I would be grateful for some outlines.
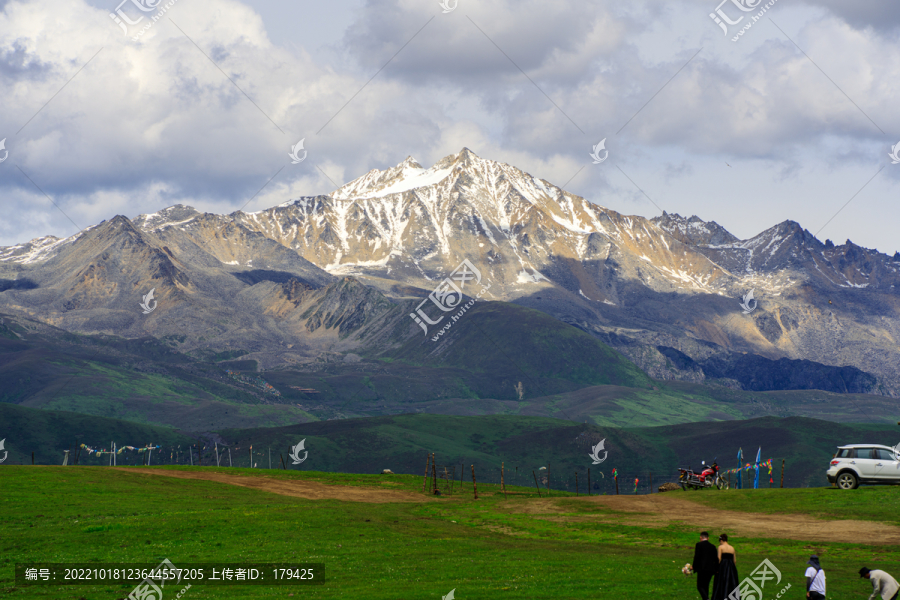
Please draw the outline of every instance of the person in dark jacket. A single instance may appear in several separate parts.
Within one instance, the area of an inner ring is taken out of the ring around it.
[[[709,542],[709,534],[704,531],[700,533],[700,542],[695,545],[695,552],[692,564],[692,570],[697,576],[697,587],[700,594],[701,600],[708,600],[709,596],[709,585],[711,580],[718,570],[718,555],[716,546]]]

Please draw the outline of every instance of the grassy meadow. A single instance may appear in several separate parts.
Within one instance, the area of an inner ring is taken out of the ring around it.
[[[429,497],[422,493],[423,477],[404,475],[389,476],[267,470],[202,468],[204,472],[316,482],[375,490],[399,490],[415,497],[413,502],[370,503],[303,499],[213,482],[148,475],[147,470],[166,469],[199,472],[199,467],[135,467],[117,471],[101,467],[49,467],[7,466],[0,469],[2,496],[0,591],[4,598],[110,600],[127,596],[133,585],[14,587],[13,574],[16,562],[158,562],[167,557],[175,564],[225,561],[325,563],[326,584],[318,586],[192,586],[183,597],[189,599],[292,598],[439,599],[455,588],[455,598],[690,598],[695,596],[694,580],[680,574],[680,567],[690,560],[700,523],[630,524],[629,518],[583,497],[554,490],[550,499],[538,497],[534,487],[508,488],[508,499],[493,485],[478,483],[479,499],[473,501],[471,483],[454,484],[453,496]],[[792,587],[789,597],[802,597],[804,563],[811,552],[819,552],[828,574],[829,598],[864,597],[872,588],[855,573],[862,564],[900,574],[900,549],[862,539],[854,545],[759,537],[734,539],[742,578],[765,557],[775,564]],[[686,498],[730,510],[811,513],[824,519],[858,517],[896,522],[897,488],[863,489],[851,494],[822,489],[671,493],[662,498]]]

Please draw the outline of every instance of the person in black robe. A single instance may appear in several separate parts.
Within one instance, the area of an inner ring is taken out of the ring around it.
[[[692,564],[692,570],[697,576],[697,587],[700,594],[701,600],[709,600],[709,585],[711,580],[716,573],[718,568],[718,552],[716,546],[708,541],[709,534],[705,531],[700,533],[700,542],[695,545],[695,552]]]
[[[719,544],[717,552],[719,562],[714,584],[712,600],[739,600],[740,596],[739,591],[733,598],[729,596],[738,588],[740,582],[736,565],[735,549],[728,543],[728,537],[726,533],[719,536]]]

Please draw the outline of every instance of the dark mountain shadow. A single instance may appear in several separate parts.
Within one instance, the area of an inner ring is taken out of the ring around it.
[[[814,389],[839,393],[869,393],[874,391],[877,385],[876,377],[853,366],[836,367],[807,360],[799,360],[784,358],[774,361],[757,355],[747,354],[734,354],[726,358],[717,356],[702,362],[701,366],[708,378],[730,378],[738,381],[745,390],[760,391],[783,390],[809,390]]]
[[[295,274],[290,272],[258,269],[255,270],[245,271],[237,273],[233,273],[234,277],[249,285],[253,285],[265,281],[282,284],[286,283],[292,279],[296,279],[301,282],[314,289],[321,287],[315,283],[299,277]]]
[[[39,287],[37,283],[29,279],[18,279],[14,280],[4,279],[0,279],[0,293],[9,290],[28,290],[35,289]]]

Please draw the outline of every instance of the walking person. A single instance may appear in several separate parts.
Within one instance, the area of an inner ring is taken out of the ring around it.
[[[709,542],[709,537],[708,532],[704,531],[700,533],[700,541],[695,546],[695,552],[692,564],[692,570],[697,576],[697,587],[702,600],[709,600],[709,585],[711,580],[718,570],[718,552],[716,546]]]
[[[805,573],[807,584],[806,583],[807,597],[811,600],[825,600],[826,588],[825,574],[820,565],[818,555],[812,555],[807,563],[809,566]]]
[[[873,587],[873,591],[868,600],[877,600],[879,596],[884,600],[897,600],[900,589],[900,585],[892,576],[885,572],[880,570],[873,570],[863,567],[859,572],[861,577],[871,580]]]
[[[740,594],[738,588],[740,583],[738,573],[736,566],[736,556],[734,548],[728,542],[728,538],[727,534],[721,534],[718,539],[719,543],[717,551],[717,556],[719,562],[714,584],[712,600],[740,600]]]

